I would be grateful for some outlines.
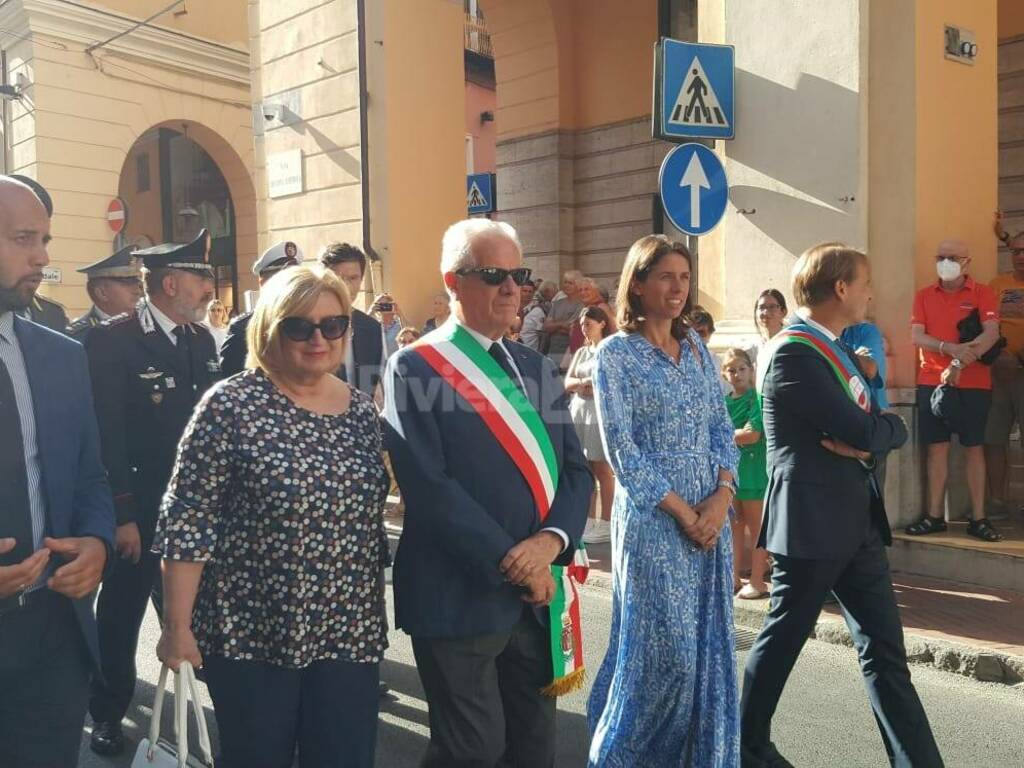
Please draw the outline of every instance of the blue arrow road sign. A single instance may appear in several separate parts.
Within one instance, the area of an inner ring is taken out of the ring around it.
[[[690,43],[666,38],[656,47],[655,133],[657,137],[669,140],[691,137],[732,139],[735,134],[734,95],[734,68],[735,52],[732,46]]]
[[[494,182],[494,175],[489,173],[467,174],[467,206],[469,214],[489,213],[495,210]]]
[[[679,230],[689,235],[700,236],[712,230],[723,217],[728,199],[728,185],[724,167],[716,154],[703,144],[687,143],[677,146],[667,154],[661,166],[659,177],[659,186],[663,207],[672,224]]]

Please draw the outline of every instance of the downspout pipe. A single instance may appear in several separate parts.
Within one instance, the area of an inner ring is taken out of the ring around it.
[[[373,249],[371,231],[371,216],[369,144],[369,134],[367,56],[366,0],[357,0],[357,28],[358,50],[359,88],[360,139],[361,185],[362,207],[362,237],[363,251],[372,262],[380,262],[380,255]]]

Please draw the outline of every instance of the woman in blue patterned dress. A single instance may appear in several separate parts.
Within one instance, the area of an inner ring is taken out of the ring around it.
[[[720,388],[717,363],[684,320],[690,307],[691,259],[686,247],[661,236],[646,236],[631,246],[620,282],[617,305],[620,332],[606,340],[597,352],[594,383],[603,440],[618,481],[612,511],[613,610],[609,649],[596,677],[587,709],[591,734],[590,765],[602,768],[723,767],[739,766],[738,713],[732,618],[732,553],[728,511],[733,495],[738,454]]]

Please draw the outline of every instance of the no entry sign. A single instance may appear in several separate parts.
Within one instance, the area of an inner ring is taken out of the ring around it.
[[[107,219],[108,225],[114,234],[120,234],[124,229],[127,222],[127,207],[123,199],[117,197],[110,201],[107,210]]]

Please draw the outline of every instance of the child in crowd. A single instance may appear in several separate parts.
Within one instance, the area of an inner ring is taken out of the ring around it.
[[[754,383],[754,368],[748,353],[741,349],[731,348],[724,353],[722,372],[734,391],[726,397],[727,408],[735,430],[735,441],[740,450],[737,490],[734,503],[735,513],[732,519],[734,563],[734,589],[741,599],[760,599],[768,596],[769,590],[765,580],[768,556],[765,550],[756,547],[762,521],[763,501],[767,485],[766,462],[766,442],[763,435],[762,418]],[[748,583],[744,586],[739,575],[748,538],[754,548],[750,560],[751,569]]]

